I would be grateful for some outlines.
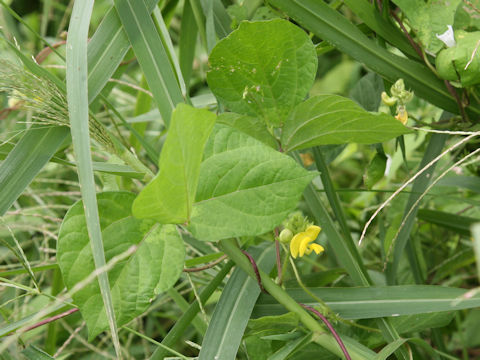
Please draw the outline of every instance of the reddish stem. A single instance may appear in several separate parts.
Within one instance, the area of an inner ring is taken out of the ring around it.
[[[252,265],[253,268],[257,279],[258,284],[262,292],[267,293],[268,293],[264,288],[261,281],[261,277],[256,263],[252,256],[247,252],[243,250],[242,251],[244,254],[249,260]]]
[[[80,310],[77,308],[73,308],[57,315],[47,318],[25,329],[25,332],[29,331],[41,326],[57,320],[59,319],[67,316]]]
[[[318,311],[312,307],[309,306],[302,303],[299,303],[299,305],[315,314],[317,316],[321,319],[330,331],[334,337],[342,351],[344,355],[347,360],[351,360],[351,358],[343,342],[340,337],[326,317],[324,316]]]
[[[394,11],[390,11],[390,13],[394,18],[401,28],[408,40],[411,46],[424,61],[428,61],[425,58],[423,53],[420,47],[413,39],[410,35],[408,31],[405,27],[402,21]]]

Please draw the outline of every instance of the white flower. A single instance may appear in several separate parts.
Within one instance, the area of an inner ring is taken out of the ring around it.
[[[447,25],[447,29],[448,28],[442,35],[436,34],[436,37],[440,40],[448,47],[452,47],[456,46],[456,42],[454,37],[454,33],[453,29],[451,25]]]

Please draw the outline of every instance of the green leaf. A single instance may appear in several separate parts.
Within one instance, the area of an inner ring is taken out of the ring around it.
[[[365,176],[365,184],[368,189],[372,189],[375,184],[383,178],[386,168],[387,158],[384,154],[376,153],[374,157],[368,166],[366,175]]]
[[[345,4],[370,28],[378,35],[399,49],[404,53],[412,57],[420,58],[408,41],[407,37],[403,34],[400,28],[387,19],[383,17],[381,11],[378,11],[374,3],[371,3],[366,0],[345,0]]]
[[[335,288],[309,288],[313,293],[324,301],[331,310],[346,319],[361,319],[385,317],[397,317],[403,315],[408,315],[449,311],[480,307],[480,295],[468,296],[469,290],[442,286],[428,285],[403,285],[401,286],[367,287]],[[254,318],[269,315],[278,315],[287,312],[272,296],[263,294],[259,297],[252,316]],[[300,289],[287,289],[288,294],[297,301],[313,306],[317,306],[310,296]]]
[[[252,117],[247,115],[242,115],[234,113],[222,113],[217,117],[217,122],[228,125],[258,140],[275,149],[277,149],[279,145],[276,140],[268,130],[263,122],[257,118]]]
[[[378,111],[379,106],[381,102],[381,94],[384,90],[384,86],[382,78],[378,74],[374,73],[368,73],[359,80],[352,89],[349,94],[350,98],[355,101],[366,110],[374,112]]]
[[[246,327],[257,298],[260,293],[260,289],[257,281],[251,278],[241,269],[237,268],[233,273],[222,292],[220,299],[216,306],[202,344],[202,348],[199,355],[199,360],[222,359],[235,359],[240,344]],[[254,258],[258,267],[267,272],[269,272],[274,264],[275,259],[273,246],[260,246],[262,247],[250,248],[247,250]]]
[[[68,127],[40,127],[34,126],[29,129],[15,146],[8,154],[5,160],[0,164],[0,216],[4,215],[5,213],[50,159],[69,133]]]
[[[312,335],[311,333],[298,338],[298,339],[287,341],[285,345],[274,353],[273,355],[268,358],[268,360],[284,360],[290,357],[292,354],[312,341]]]
[[[440,77],[452,81],[460,81],[463,86],[468,86],[475,85],[480,83],[480,31],[472,32],[457,31],[455,34],[456,46],[443,50],[439,53],[436,59],[436,67]]]
[[[1,338],[11,333],[20,328],[29,326],[35,324],[39,320],[38,313],[33,313],[22,318],[16,321],[12,321],[7,323],[3,323],[0,327],[0,338]],[[61,312],[69,309],[69,307],[61,303],[59,304],[49,306],[47,312],[44,316],[53,316]]]
[[[480,279],[480,222],[476,222],[478,223],[473,224],[471,228],[471,231],[473,239],[473,246],[475,254],[476,263],[477,273],[478,278]]]
[[[395,317],[390,319],[391,323],[400,334],[409,334],[425,330],[426,329],[432,329],[445,326],[449,324],[455,315],[455,311],[443,311],[439,312],[427,312],[418,314],[406,315]]]
[[[22,352],[22,354],[26,359],[31,360],[46,360],[55,359],[40,349],[33,345],[28,345]]]
[[[463,235],[470,236],[470,229],[473,224],[480,221],[480,219],[465,216],[457,215],[453,213],[449,213],[435,210],[427,209],[420,209],[417,214],[418,219],[440,226],[446,228]]]
[[[234,4],[229,6],[226,10],[229,15],[232,19],[231,26],[232,29],[236,29],[241,22],[247,20],[248,20],[248,14],[247,7],[242,4]]]
[[[207,110],[194,108],[184,104],[179,104],[173,114],[169,131],[161,153],[159,164],[159,173],[141,192],[133,204],[133,212],[136,218],[151,218],[161,223],[183,223],[189,220],[191,215],[191,210],[195,197],[204,147],[215,122],[216,116]]]
[[[368,144],[379,143],[409,132],[411,132],[397,120],[387,114],[374,114],[367,112],[351,100],[337,95],[320,95],[311,98],[297,106],[287,118],[282,134],[282,145],[286,152],[320,145],[335,144],[341,144],[353,142]]]
[[[441,187],[441,186],[458,188],[467,189],[476,193],[480,193],[480,178],[475,176],[455,175],[445,177],[441,179],[437,182],[436,187]]]
[[[476,15],[475,14],[476,9],[480,9],[480,0],[470,0],[468,1],[461,1],[458,6],[455,15],[454,25],[454,29],[463,29],[465,30],[471,28],[475,28],[480,31],[480,16]]]
[[[74,2],[68,33],[66,48],[66,64],[67,68],[66,77],[67,101],[74,153],[77,163],[78,177],[85,211],[86,225],[85,237],[86,245],[93,255],[92,269],[100,269],[106,265],[100,222],[97,204],[96,192],[90,146],[89,122],[88,83],[87,54],[88,30],[94,4],[93,0]],[[118,335],[117,321],[114,312],[109,280],[105,272],[101,272],[97,275],[100,292],[100,296],[106,309],[106,313],[116,355],[121,357],[121,350]]]
[[[398,339],[394,341],[385,346],[377,355],[374,359],[375,360],[385,360],[407,341],[407,339]]]
[[[157,294],[173,286],[183,270],[185,252],[183,242],[174,226],[168,225],[159,227],[150,220],[140,220],[133,218],[130,209],[136,194],[125,192],[107,192],[98,194],[99,212],[106,259],[108,262],[134,246],[138,247],[134,254],[115,264],[108,274],[114,310],[118,325],[124,325],[145,311]],[[67,213],[61,226],[57,249],[58,261],[67,289],[71,289],[95,270],[87,232],[82,202],[76,202]],[[87,325],[90,340],[109,327],[101,298],[98,281],[94,280],[72,295],[74,302],[78,306]]]
[[[411,26],[415,31],[422,45],[430,52],[435,53],[439,51],[445,45],[435,35],[444,33],[447,29],[447,25],[453,25],[455,13],[458,5],[463,0],[429,0],[428,2],[413,0],[392,0],[402,11],[407,17]]]
[[[297,314],[293,312],[288,312],[282,315],[272,316],[265,316],[255,319],[251,319],[248,324],[249,332],[248,330],[248,335],[252,335],[256,334],[258,335],[267,333],[285,333],[289,332],[293,329],[298,327],[299,320]]]
[[[201,166],[198,190],[189,228],[193,235],[200,240],[214,241],[237,236],[258,235],[269,231],[282,222],[289,213],[294,210],[305,187],[314,177],[314,173],[306,171],[291,158],[268,147],[262,143],[228,126],[217,124],[206,146],[204,160]]]
[[[290,111],[305,98],[313,83],[317,67],[317,58],[313,43],[304,31],[285,20],[277,19],[276,20],[257,22],[242,22],[239,27],[226,38],[220,41],[212,51],[209,59],[210,69],[207,75],[207,81],[212,91],[223,104],[231,111],[260,117],[270,126],[280,126]]]

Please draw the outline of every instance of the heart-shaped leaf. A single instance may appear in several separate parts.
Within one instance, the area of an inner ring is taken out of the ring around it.
[[[306,185],[311,181],[315,174],[307,171],[288,156],[272,149],[261,142],[229,126],[217,124],[205,148],[204,162],[202,162],[198,189],[189,229],[195,237],[201,240],[212,241],[238,236],[250,236],[259,235],[269,231],[282,222],[289,213],[295,209]]]
[[[173,286],[183,270],[185,251],[182,239],[173,225],[156,225],[153,221],[135,219],[131,213],[131,207],[136,194],[125,192],[105,192],[97,195],[106,261],[109,261],[135,246],[137,250],[127,258],[115,264],[108,274],[117,324],[121,326],[144,312],[157,294]],[[57,249],[57,258],[67,289],[71,289],[95,271],[93,257],[86,226],[83,204],[80,200],[70,208],[65,217],[60,230]],[[96,278],[71,296],[87,324],[89,339],[93,339],[96,335],[109,328],[98,282]]]
[[[220,101],[233,112],[255,116],[264,119],[268,125],[280,126],[290,111],[305,98],[313,83],[317,68],[317,57],[314,45],[306,33],[300,28],[285,20],[275,18],[275,20],[255,22],[242,22],[237,30],[233,31],[228,37],[218,42],[209,58],[210,69],[206,76],[210,88]]]

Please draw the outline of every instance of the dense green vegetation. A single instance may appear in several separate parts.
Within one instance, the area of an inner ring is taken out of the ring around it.
[[[480,359],[480,293],[480,172],[479,168],[480,104],[480,0],[179,0],[116,0],[40,1],[0,0],[0,316],[0,359],[252,359]]]

